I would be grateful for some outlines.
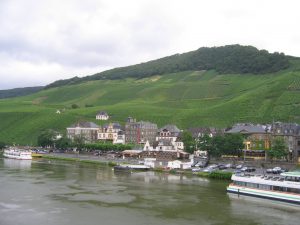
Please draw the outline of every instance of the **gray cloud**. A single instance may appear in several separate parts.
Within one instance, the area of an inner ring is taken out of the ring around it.
[[[273,51],[280,51],[292,55],[300,55],[300,47],[299,43],[300,31],[296,28],[300,19],[298,11],[300,5],[297,0],[290,0],[283,2],[279,0],[270,1],[266,0],[229,0],[225,1],[213,0],[190,0],[186,2],[178,0],[129,0],[125,1],[113,0],[63,0],[47,0],[43,1],[31,0],[22,1],[18,0],[1,0],[0,5],[0,89],[16,87],[46,84],[55,80],[67,78],[77,75],[82,76],[99,72],[106,69],[138,63],[177,53],[193,50],[203,46],[214,46],[237,43],[251,45]]]

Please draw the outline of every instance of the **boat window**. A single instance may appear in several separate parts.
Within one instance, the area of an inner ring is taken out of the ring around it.
[[[287,181],[300,182],[300,177],[294,177],[288,176],[286,177],[285,178],[286,182]]]
[[[269,185],[259,184],[259,188],[258,186],[259,189],[267,190],[271,190],[271,186]]]
[[[287,192],[295,193],[300,194],[300,189],[292,188],[287,188]]]
[[[288,181],[292,181],[292,177],[288,176],[284,178],[286,179],[284,180]]]

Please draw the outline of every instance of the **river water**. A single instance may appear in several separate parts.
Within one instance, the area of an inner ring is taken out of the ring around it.
[[[150,225],[154,224],[175,225],[211,224],[216,225],[236,225],[240,224],[247,225],[265,224],[272,225],[300,225],[300,207],[285,205],[280,203],[252,198],[240,198],[226,194],[226,182],[200,178],[150,172],[132,173],[115,173],[112,168],[71,162],[42,160],[24,161],[9,159],[0,159],[0,225],[85,225]]]

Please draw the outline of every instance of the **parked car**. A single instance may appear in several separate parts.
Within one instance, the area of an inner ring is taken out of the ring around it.
[[[255,172],[257,170],[253,167],[250,167],[246,169],[246,172]]]
[[[218,169],[218,165],[216,164],[212,164],[208,166],[208,167],[216,169],[217,167]]]
[[[232,169],[236,169],[236,165],[232,164],[231,167]]]
[[[241,172],[254,172],[256,169],[252,167],[243,167],[242,169],[241,167]]]
[[[244,167],[242,166],[244,165],[240,164],[236,166],[236,169],[242,169]]]
[[[205,160],[201,161],[203,160],[200,161],[194,166],[198,167],[202,167],[202,168],[207,166],[208,165],[208,161]]]
[[[230,167],[231,169],[233,165],[230,163],[226,164],[225,167],[229,169]]]
[[[227,169],[226,165],[222,164],[221,164],[219,165],[218,166],[219,170],[222,170]]]
[[[279,174],[283,172],[283,170],[279,167],[275,167],[272,169],[272,173],[275,174]]]
[[[193,167],[192,172],[200,172],[201,170],[201,168],[194,168]]]
[[[204,169],[203,172],[210,172],[208,173],[215,171],[216,169],[217,168],[208,167]]]
[[[96,151],[92,154],[95,156],[99,156],[102,155],[102,152],[100,151]]]
[[[273,173],[273,169],[266,169],[266,173]]]

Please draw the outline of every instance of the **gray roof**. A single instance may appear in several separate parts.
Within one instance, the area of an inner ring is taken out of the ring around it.
[[[88,122],[80,121],[82,122],[78,122],[76,123],[71,125],[69,128],[74,128],[78,127],[85,128],[100,128],[98,125],[92,122]]]
[[[97,113],[97,115],[101,115],[108,116],[108,113],[104,111],[101,111]]]
[[[194,138],[198,138],[200,136],[204,134],[212,134],[214,136],[218,134],[224,134],[224,129],[222,129],[211,127],[193,127],[195,128],[190,128],[187,130],[191,133]]]
[[[154,149],[155,148],[160,145],[161,147],[161,145],[164,146],[172,146],[172,144],[170,140],[166,139],[161,139],[157,141],[156,140],[153,144]]]
[[[113,128],[114,129],[122,129],[121,125],[118,123],[114,122],[113,124],[112,122]],[[109,125],[110,124],[105,124],[103,127],[107,129]]]
[[[172,133],[179,133],[182,131],[175,125],[167,124],[169,125],[166,125],[159,130],[159,132],[164,131],[162,130],[167,130],[171,132]]]
[[[247,134],[262,133],[266,133],[265,127],[261,125],[255,125],[249,124],[251,125],[244,124],[246,125],[237,125],[235,126],[231,129],[225,132],[228,133],[238,133]]]
[[[278,134],[277,130],[281,131],[278,133],[280,134],[288,135],[299,134],[300,132],[300,126],[296,123],[288,123],[276,122],[272,124],[272,131],[274,134]]]

